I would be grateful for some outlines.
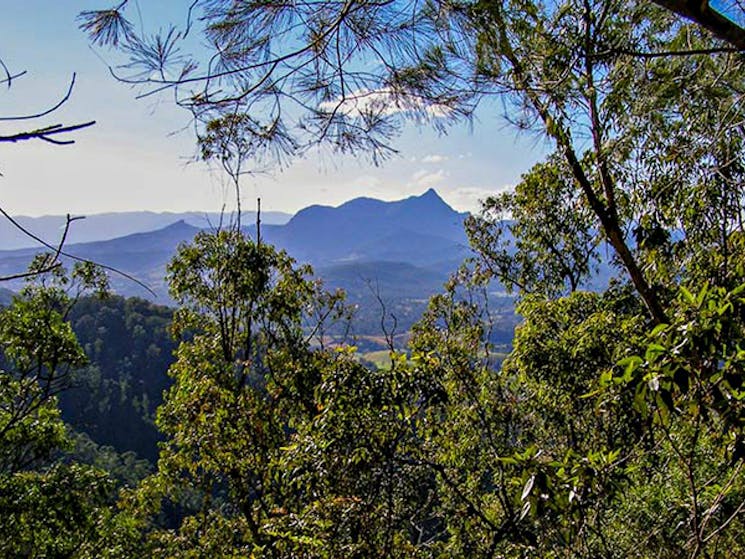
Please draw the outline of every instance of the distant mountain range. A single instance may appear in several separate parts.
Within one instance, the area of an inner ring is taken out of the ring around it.
[[[369,198],[357,198],[337,207],[311,206],[298,212],[286,225],[262,227],[262,236],[275,245],[285,249],[296,259],[309,262],[317,266],[354,262],[385,261],[404,262],[421,266],[437,266],[443,262],[460,261],[468,244],[462,223],[468,214],[455,212],[435,191],[431,189],[423,194],[392,202],[386,202]]]
[[[69,230],[67,240],[68,244],[85,243],[111,239],[137,233],[152,231],[165,227],[181,220],[197,228],[205,228],[218,225],[222,218],[225,222],[231,218],[229,213],[223,215],[213,212],[183,212],[179,213],[138,211],[134,212],[106,213],[91,215],[80,220],[76,220]],[[52,244],[58,242],[67,218],[61,215],[36,217],[14,216],[17,223],[40,238]],[[36,247],[37,243],[4,218],[0,220],[0,251]],[[262,222],[266,224],[285,224],[293,215],[281,212],[261,212]],[[247,223],[253,223],[255,219],[255,212],[244,212],[242,219]]]
[[[9,305],[12,300],[13,294],[11,290],[4,288],[0,288],[0,306],[5,306]]]
[[[395,311],[403,331],[420,315],[430,295],[440,290],[442,284],[469,252],[462,222],[467,215],[454,210],[431,188],[423,194],[392,202],[386,202],[369,198],[357,198],[338,207],[312,206],[302,210],[283,224],[270,223],[282,217],[262,215],[262,239],[284,249],[298,261],[310,263],[329,287],[346,289],[351,302],[364,307],[370,321],[379,325],[379,297],[385,302],[387,313]],[[140,226],[150,222],[159,224],[170,218],[170,223],[151,231],[134,233],[105,240],[66,244],[65,249],[70,254],[118,269],[149,285],[157,297],[130,280],[116,274],[110,275],[113,291],[126,296],[138,296],[166,304],[170,303],[164,277],[166,267],[180,243],[190,241],[199,230],[212,227],[205,222],[195,224],[196,214],[189,214],[189,220],[181,214],[148,214],[144,212],[131,216]],[[0,276],[24,270],[38,247],[0,251]],[[106,231],[114,231],[126,218],[120,214],[105,214],[82,220]],[[255,224],[245,228],[248,234],[255,236]],[[17,290],[20,281],[2,286]],[[244,216],[244,224],[256,219]]]

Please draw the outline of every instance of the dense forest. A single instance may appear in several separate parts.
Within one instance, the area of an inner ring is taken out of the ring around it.
[[[740,3],[722,3],[718,13],[705,2],[568,1],[304,2],[279,3],[198,1],[188,4],[187,29],[142,36],[128,18],[137,17],[130,2],[81,14],[81,26],[95,44],[126,56],[133,75],[120,77],[151,92],[165,90],[194,117],[201,157],[221,163],[239,193],[244,166],[256,158],[289,160],[311,144],[384,159],[401,118],[444,127],[497,97],[509,122],[546,139],[554,150],[510,191],[489,198],[465,224],[473,253],[431,299],[402,350],[392,349],[385,367],[368,364],[345,332],[352,314],[343,292],[326,290],[310,268],[236,225],[200,234],[180,246],[166,272],[175,311],[131,299],[107,298],[104,271],[87,261],[65,271],[52,253],[33,262],[27,287],[0,314],[0,555],[11,557],[443,558],[448,557],[704,558],[745,556],[745,236],[742,194],[745,176],[744,34]],[[497,283],[512,292],[520,321],[506,355],[495,334],[488,289]],[[195,11],[207,49],[189,57],[181,50]],[[613,262],[609,284],[589,288],[602,258]]]
[[[98,443],[112,447],[121,452],[130,451],[154,464],[157,459],[157,443],[161,438],[155,425],[156,408],[161,403],[163,391],[171,385],[166,373],[173,360],[173,353],[176,346],[169,329],[173,312],[165,307],[159,307],[142,300],[108,296],[102,300],[92,297],[86,297],[76,302],[70,311],[69,322],[89,361],[88,365],[71,372],[70,387],[60,394],[59,403],[63,420],[76,430],[85,433]]]

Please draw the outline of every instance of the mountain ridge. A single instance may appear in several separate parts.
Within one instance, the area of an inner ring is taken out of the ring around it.
[[[414,289],[421,298],[432,292],[423,293],[425,285],[430,288],[435,278],[444,281],[449,273],[456,268],[468,250],[462,223],[467,214],[455,211],[431,188],[421,195],[390,202],[365,197],[352,199],[336,207],[315,205],[303,209],[284,224],[265,224],[262,213],[261,239],[284,250],[301,263],[310,263],[317,269],[333,270],[338,266],[361,264],[361,269],[373,279],[377,268],[386,279],[386,286],[394,287],[399,274],[402,282],[411,282],[414,276],[411,268],[421,270],[424,280],[420,290]],[[180,243],[190,241],[197,232],[210,227],[196,227],[184,219],[179,219],[161,228],[146,232],[138,232],[110,239],[65,245],[65,251],[78,257],[91,260],[121,270],[148,284],[156,293],[158,303],[169,302],[165,276],[166,267]],[[23,271],[39,247],[0,251],[0,275]],[[152,295],[135,283],[114,274],[111,278],[112,288],[119,294],[153,299]],[[256,225],[243,228],[249,235],[256,236]],[[19,284],[7,285],[15,290]],[[403,262],[409,267],[397,266]]]
[[[388,202],[366,197],[355,198],[336,207],[317,205],[307,207],[300,211],[285,225],[262,230],[262,237],[283,248],[300,260],[307,260],[313,264],[357,260],[390,260],[383,251],[370,249],[384,243],[382,239],[400,237],[398,253],[402,252],[411,233],[423,233],[431,237],[432,245],[441,255],[444,248],[453,249],[467,244],[462,222],[468,214],[454,211],[433,189],[429,189],[421,195]],[[410,252],[407,258],[419,264],[428,264],[423,252]],[[314,240],[308,244],[309,236]],[[393,260],[402,258],[400,254]]]
[[[230,218],[231,213],[189,211],[185,212],[167,212],[134,211],[130,212],[110,212],[88,215],[83,219],[77,220],[70,227],[67,238],[68,244],[72,244],[110,240],[136,233],[150,232],[167,226],[177,221],[182,220],[196,227],[207,228],[214,226],[222,219]],[[55,245],[63,232],[67,217],[62,215],[28,216],[19,215],[12,217],[19,225],[51,244]],[[38,247],[35,241],[26,235],[7,220],[0,220],[0,251]],[[266,224],[285,224],[293,214],[273,211],[266,211],[261,213],[262,222]],[[256,212],[243,212],[243,218],[249,222],[255,220]]]

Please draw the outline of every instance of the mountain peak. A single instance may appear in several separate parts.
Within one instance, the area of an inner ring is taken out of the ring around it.
[[[179,219],[164,227],[145,233],[136,233],[133,235],[148,235],[154,233],[168,234],[187,235],[193,236],[200,228],[190,224],[184,219]]]
[[[162,228],[163,229],[174,229],[193,228],[192,226],[187,223],[185,219],[180,219]]]
[[[419,196],[419,198],[428,199],[443,201],[441,197],[436,191],[434,188],[430,188],[425,192]]]
[[[415,195],[401,201],[406,207],[416,207],[423,211],[428,212],[432,211],[457,214],[457,213],[438,193],[434,188],[430,188],[421,195]]]

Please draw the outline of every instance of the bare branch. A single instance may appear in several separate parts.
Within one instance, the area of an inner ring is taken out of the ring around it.
[[[1,81],[0,79],[0,84],[7,84],[9,88],[10,87],[12,83],[13,80],[26,74],[28,72],[24,70],[15,74],[13,74],[7,73],[5,79],[4,77]],[[0,63],[2,63],[1,59]]]
[[[68,145],[76,142],[73,140],[59,140],[53,137],[86,128],[96,124],[96,120],[83,123],[74,125],[66,126],[59,124],[49,126],[31,131],[23,132],[6,136],[0,136],[0,142],[8,142],[15,143],[20,141],[24,141],[38,139],[59,145]]]
[[[37,119],[50,114],[58,109],[70,99],[75,83],[76,77],[76,73],[73,73],[67,90],[63,97],[53,106],[43,111],[36,113],[27,115],[4,117],[0,117],[0,121],[13,121]],[[13,77],[17,77],[26,72],[23,72]],[[5,79],[10,85],[9,81],[10,77]]]
[[[52,245],[29,230],[22,225],[9,214],[4,208],[0,207],[0,213],[15,227],[27,236],[41,244],[43,246],[54,251],[57,257],[63,256],[75,261],[83,263],[92,264],[100,268],[114,273],[134,282],[155,297],[156,293],[146,284],[132,275],[118,269],[114,267],[98,263],[75,255],[62,250],[62,242],[57,246]],[[68,214],[68,218],[70,222],[80,218],[81,217],[69,218]],[[64,242],[67,232],[67,228],[64,234],[62,240]]]
[[[706,55],[734,53],[740,52],[740,49],[733,47],[713,47],[711,48],[672,50],[650,52],[638,51],[622,48],[611,51],[603,52],[589,58],[600,58],[614,53],[631,56],[644,59],[662,58],[666,57]]]

